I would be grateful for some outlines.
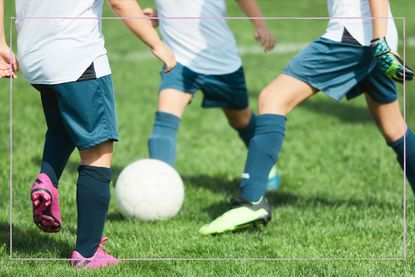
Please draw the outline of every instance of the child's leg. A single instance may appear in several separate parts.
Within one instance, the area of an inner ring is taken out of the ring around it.
[[[112,157],[113,145],[113,141],[108,141],[88,149],[80,151],[81,160],[81,164],[78,169],[79,175],[77,185],[77,195],[78,223],[76,249],[83,257],[90,257],[94,255],[102,238],[104,226],[108,210],[110,199],[110,184],[112,177],[112,172],[110,167]]]
[[[46,86],[38,87],[41,94],[42,104],[46,121],[48,128],[46,135],[40,173],[37,177],[31,189],[31,195],[33,210],[33,220],[38,227],[45,232],[58,232],[62,224],[59,201],[58,182],[65,166],[75,146],[64,125],[58,107],[56,93],[52,91]]]
[[[247,147],[249,146],[249,143],[255,132],[256,116],[249,108],[246,108],[242,110],[223,109],[223,111],[228,120],[229,124],[238,132],[239,136]]]
[[[48,129],[46,133],[41,168],[40,172],[46,174],[57,189],[59,180],[69,158],[75,147],[74,143],[68,133],[62,121],[57,103],[56,93],[48,91],[42,91],[41,96],[42,104]]]
[[[262,92],[259,97],[259,115],[257,116],[255,134],[249,144],[247,161],[240,185],[240,199],[233,202],[234,206],[228,211],[223,214],[210,223],[203,226],[198,231],[203,235],[208,235],[242,228],[248,224],[261,223],[267,223],[271,218],[271,208],[267,202],[263,197],[267,191],[268,175],[272,167],[276,162],[281,148],[285,132],[286,114],[303,101],[314,94],[316,90],[307,84],[303,82],[286,75],[281,75],[266,88]]]
[[[156,114],[152,133],[148,141],[149,155],[151,159],[155,159],[163,161],[173,166],[176,159],[176,136],[180,121],[186,107],[192,97],[192,94],[183,92],[173,89],[165,89],[160,92],[158,106],[158,111]]]
[[[369,111],[370,111],[379,129],[389,146],[394,150],[397,155],[397,159],[401,167],[404,168],[404,140],[406,137],[406,173],[408,180],[414,191],[415,191],[415,133],[409,128],[405,131],[404,120],[401,113],[398,100],[388,104],[379,103],[375,101],[366,93],[366,99]]]
[[[281,148],[285,132],[285,126],[286,116],[293,108],[306,99],[316,93],[315,89],[303,82],[286,75],[280,75],[277,79],[272,82],[268,87],[263,90],[259,98],[259,114],[257,117],[255,135],[250,141],[248,155],[242,180],[241,181],[241,197],[246,200],[253,202],[257,201],[266,193],[268,175],[272,167],[276,162]]]

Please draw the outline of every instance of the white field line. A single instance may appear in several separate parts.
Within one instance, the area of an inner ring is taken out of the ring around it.
[[[120,54],[111,52],[108,54],[111,60],[116,61],[127,61],[138,62],[145,61],[153,59],[153,55],[148,51],[135,51],[131,52],[128,52],[124,54]],[[305,43],[278,43],[276,47],[272,51],[266,54],[272,54],[276,55],[281,54],[287,54],[296,53],[300,51],[307,46],[309,42]],[[258,55],[264,53],[262,49],[258,46],[240,46],[239,49],[241,56],[252,55]],[[408,38],[406,43],[408,48],[415,48],[415,38]]]

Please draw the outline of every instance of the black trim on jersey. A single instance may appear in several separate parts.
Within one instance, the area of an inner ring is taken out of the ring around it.
[[[349,32],[344,26],[344,29],[341,42],[344,43],[348,43],[357,45],[362,46]]]
[[[85,71],[77,81],[77,82],[79,81],[92,80],[96,79],[96,75],[94,65],[94,63],[92,63]]]

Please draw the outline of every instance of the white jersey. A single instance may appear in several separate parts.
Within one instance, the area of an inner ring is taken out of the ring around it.
[[[364,46],[369,46],[372,38],[372,24],[370,7],[368,0],[328,0],[328,8],[329,16],[334,18],[330,19],[326,33],[322,36],[325,38],[340,42],[345,28],[358,42]],[[388,22],[387,40],[389,45],[393,51],[397,51],[398,37],[396,26],[394,20],[390,19]],[[392,14],[389,8],[389,13],[388,17],[392,17]],[[351,16],[354,19],[350,19]]]
[[[213,75],[219,75],[231,73],[237,70],[242,64],[238,51],[234,37],[226,22],[226,4],[224,0],[156,0],[160,25],[160,29],[163,39],[175,52],[177,61],[185,66],[198,73]],[[194,19],[168,19],[163,17],[194,17]]]
[[[33,84],[55,84],[76,81],[93,62],[97,78],[111,74],[109,64],[104,45],[104,39],[101,29],[101,21],[96,18],[101,17],[103,0],[16,0],[16,22],[18,37],[17,41],[18,51],[18,59],[22,70],[27,80]],[[30,17],[39,17],[44,19],[35,19]],[[67,17],[65,18],[52,18],[50,17]],[[73,19],[79,17],[84,19]]]

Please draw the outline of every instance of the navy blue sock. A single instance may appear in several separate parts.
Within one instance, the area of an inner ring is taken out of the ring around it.
[[[112,172],[110,168],[82,165],[78,167],[79,175],[77,186],[77,198],[78,220],[76,250],[84,257],[90,257],[94,255],[102,238],[104,226],[110,201],[110,184],[112,177]]]
[[[180,118],[172,114],[163,112],[156,112],[156,115],[152,134],[149,139],[148,142],[149,155],[151,159],[155,159],[163,161],[173,166],[175,162],[176,158],[176,136],[177,132],[180,122]]]
[[[406,137],[406,176],[411,186],[413,191],[415,192],[415,135],[413,131],[408,128],[405,136],[388,145],[394,150],[397,155],[397,159],[402,169],[403,169],[404,165],[404,140]]]
[[[249,143],[252,138],[254,137],[255,133],[256,120],[257,116],[256,117],[255,113],[252,113],[251,119],[247,126],[244,128],[234,128],[238,133],[240,137],[246,146],[247,147],[249,147]]]
[[[258,201],[266,193],[267,185],[268,175],[272,167],[276,162],[281,148],[285,132],[286,117],[282,115],[266,114],[257,116],[255,135],[250,141],[248,155],[243,176],[240,185],[241,190],[240,195],[243,199],[253,202]]]

